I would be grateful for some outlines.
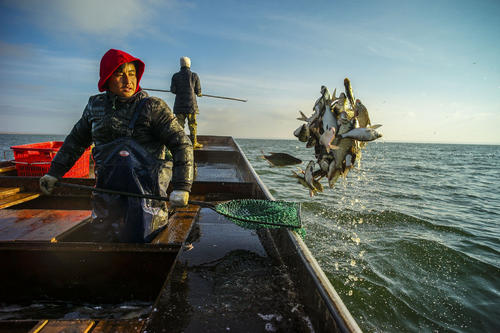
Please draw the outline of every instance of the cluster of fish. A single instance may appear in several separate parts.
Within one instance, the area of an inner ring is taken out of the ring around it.
[[[294,171],[293,176],[297,178],[299,183],[308,188],[311,196],[323,191],[323,187],[319,181],[324,177],[328,178],[328,183],[331,189],[341,175],[345,178],[356,162],[360,165],[362,150],[367,142],[375,140],[383,136],[375,130],[382,125],[372,125],[367,109],[359,99],[355,99],[349,79],[345,78],[344,83],[345,91],[336,96],[336,88],[332,95],[326,86],[321,86],[321,95],[315,102],[312,115],[308,117],[301,111],[298,120],[305,122],[293,132],[300,142],[305,142],[307,148],[314,148],[316,162],[312,160],[308,163],[305,170]],[[317,164],[319,168],[315,170]]]

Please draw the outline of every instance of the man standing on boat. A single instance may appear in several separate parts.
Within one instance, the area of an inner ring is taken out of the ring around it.
[[[95,163],[96,187],[105,189],[166,197],[168,184],[171,180],[173,190],[170,196],[170,206],[179,207],[187,205],[193,179],[193,150],[191,142],[164,101],[156,97],[148,97],[147,93],[140,88],[139,84],[146,65],[139,59],[119,50],[111,49],[101,58],[98,87],[102,94],[91,96],[80,120],[76,123],[52,162],[49,173],[40,178],[40,189],[46,194],[51,194],[56,183],[74,164],[91,143],[96,144],[92,152]],[[124,242],[142,242],[151,240],[155,234],[168,220],[168,210],[164,201],[95,192],[92,198],[93,229],[98,231],[95,236],[98,240]]]
[[[196,96],[200,97],[202,96],[199,76],[190,70],[191,64],[190,58],[181,56],[180,61],[181,70],[172,76],[170,91],[175,94],[174,112],[182,128],[184,128],[186,119],[188,120],[188,124],[191,140],[195,149],[204,147],[197,140],[197,124],[196,119],[197,113],[199,113]]]

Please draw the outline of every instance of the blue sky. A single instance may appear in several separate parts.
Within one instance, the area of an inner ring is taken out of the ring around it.
[[[200,75],[203,93],[249,99],[244,103],[203,97],[199,99],[199,130],[200,134],[231,135],[238,138],[293,138],[293,131],[301,124],[297,119],[299,109],[310,115],[322,85],[342,91],[345,76],[351,80],[356,98],[360,98],[368,109],[373,123],[382,124],[380,131],[386,141],[500,144],[500,1],[441,1],[216,1],[105,0],[67,1],[61,0],[27,1],[0,1],[0,132],[66,134],[80,117],[89,97],[96,94],[100,59],[109,48],[122,49],[142,59],[147,64],[141,87],[169,89],[171,76],[179,69],[179,57],[190,56],[193,70]],[[174,96],[167,93],[151,93],[173,106]]]

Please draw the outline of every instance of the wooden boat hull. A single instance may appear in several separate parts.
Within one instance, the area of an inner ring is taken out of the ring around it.
[[[169,272],[172,268],[179,251],[179,246],[154,246],[150,244],[119,244],[65,243],[27,242],[12,243],[0,242],[0,260],[4,274],[0,274],[0,291],[2,302],[23,302],[37,300],[49,300],[103,303],[118,303],[131,300],[153,301],[157,296]]]
[[[126,331],[154,332],[165,329],[188,332],[232,330],[237,331],[263,331],[266,324],[263,314],[280,313],[285,319],[273,322],[281,331],[356,332],[360,330],[316,261],[298,234],[286,229],[243,230],[209,209],[201,209],[190,206],[174,215],[168,227],[150,244],[105,244],[93,243],[89,236],[90,223],[82,223],[57,235],[55,244],[49,240],[33,242],[0,241],[0,257],[6,274],[0,278],[1,300],[32,299],[41,297],[71,300],[79,299],[104,302],[119,302],[129,299],[153,300],[153,310],[147,318],[133,323],[101,321],[86,323],[88,333],[99,327],[126,326]],[[195,151],[197,175],[191,194],[207,201],[220,201],[243,198],[274,199],[253,169],[238,145],[231,137],[198,136],[204,148]],[[77,210],[90,209],[89,193],[65,188],[58,188],[52,197],[44,196],[19,204],[8,209],[68,209]],[[20,186],[26,191],[38,192],[38,178],[10,176],[0,177],[0,187]],[[95,180],[89,179],[64,179],[69,182],[92,185]],[[190,249],[183,249],[189,233]],[[24,322],[11,322],[12,325],[29,325]],[[0,321],[0,327],[9,323]]]

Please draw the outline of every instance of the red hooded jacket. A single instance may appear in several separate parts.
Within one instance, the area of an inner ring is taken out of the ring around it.
[[[120,67],[123,63],[136,62],[137,82],[136,92],[141,90],[139,83],[144,72],[145,65],[140,59],[133,56],[123,51],[115,49],[109,49],[103,56],[100,63],[100,79],[98,83],[98,88],[100,92],[107,90],[106,83],[109,78],[119,66]]]

